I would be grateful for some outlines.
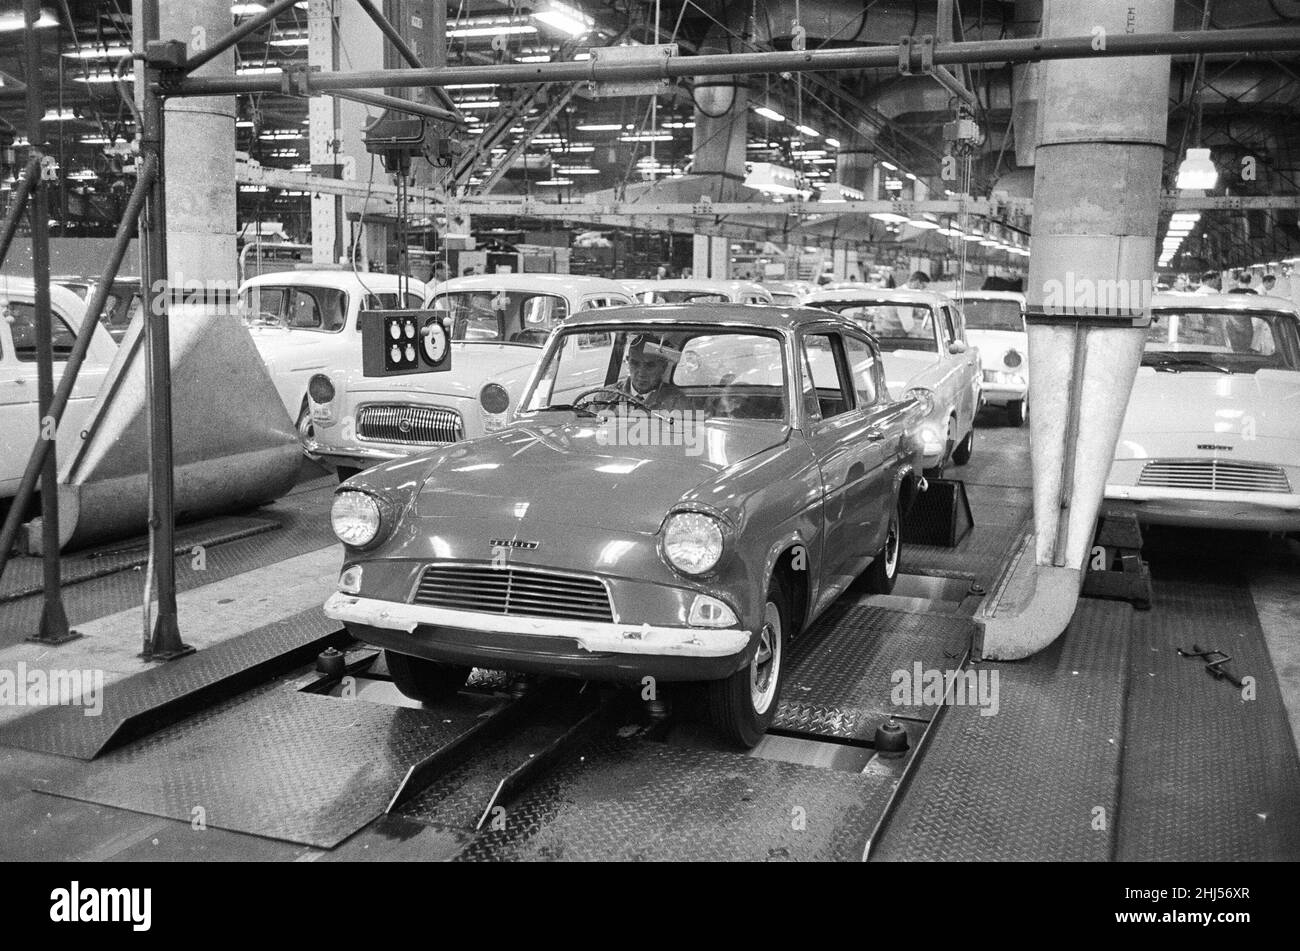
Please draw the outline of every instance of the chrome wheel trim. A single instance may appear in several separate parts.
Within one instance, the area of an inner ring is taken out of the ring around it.
[[[892,512],[884,550],[886,577],[892,579],[897,572],[901,547],[897,507]]]
[[[774,703],[782,659],[782,635],[780,611],[774,602],[768,601],[765,606],[763,624],[759,637],[759,644],[750,665],[750,682],[751,704],[755,713],[760,716],[764,715]]]

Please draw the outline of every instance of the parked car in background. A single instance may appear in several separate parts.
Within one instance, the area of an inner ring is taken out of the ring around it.
[[[424,282],[401,279],[396,275],[338,269],[311,268],[258,275],[244,282],[239,291],[240,306],[252,336],[291,419],[300,421],[307,408],[309,380],[321,373],[337,376],[354,371],[359,373],[362,365],[361,337],[357,316],[364,309],[417,309],[423,306],[428,292]]]
[[[551,339],[508,426],[481,438],[377,466],[344,483],[336,492],[331,521],[345,548],[343,571],[324,612],[362,641],[385,649],[389,669],[402,692],[425,702],[459,689],[472,666],[600,680],[704,681],[710,717],[728,739],[746,748],[758,742],[773,720],[780,698],[789,640],[805,629],[864,571],[874,590],[889,591],[898,571],[900,515],[910,501],[921,459],[915,433],[921,411],[916,398],[892,399],[875,342],[854,324],[826,312],[732,305],[684,305],[581,312],[570,317]]]
[[[694,303],[721,303],[768,304],[773,302],[773,295],[761,285],[751,281],[735,280],[693,279],[633,280],[620,282],[636,297],[637,302],[651,304]]]
[[[921,392],[929,410],[921,430],[926,470],[941,471],[949,460],[961,466],[970,460],[974,446],[974,418],[981,404],[982,371],[979,351],[968,343],[961,311],[952,299],[934,291],[878,288],[864,285],[850,285],[835,289],[820,290],[810,295],[805,305],[839,313],[873,334],[880,345],[888,384],[895,393]]]
[[[145,305],[139,277],[119,277],[114,280],[99,319],[116,343],[123,339],[132,319],[143,310]],[[83,301],[88,303],[98,283],[98,278],[56,277],[51,281],[73,292]]]
[[[985,404],[1004,407],[1011,426],[1022,426],[1028,417],[1029,401],[1028,372],[1028,339],[1024,321],[1025,297],[1022,293],[1002,291],[958,291],[956,301],[965,319],[968,342],[979,350],[983,368],[982,395]]]
[[[452,322],[450,371],[379,378],[365,378],[359,370],[336,374],[324,370],[311,377],[307,409],[298,423],[307,456],[335,468],[342,480],[371,465],[431,447],[473,438],[503,425],[508,410],[514,407],[552,329],[570,315],[589,310],[631,304],[631,297],[620,283],[596,277],[546,274],[505,274],[455,278],[433,287],[428,306],[448,313]]]
[[[14,497],[36,440],[41,431],[38,407],[35,307],[35,285],[31,279],[0,276],[0,498]],[[54,377],[57,385],[79,332],[93,335],[64,414],[60,426],[79,429],[89,413],[117,351],[117,345],[103,325],[85,318],[85,305],[75,293],[52,282],[50,290],[53,329]]]
[[[769,282],[762,283],[772,296],[772,302],[781,306],[799,306],[812,291],[816,289],[814,284],[805,281]]]
[[[1142,363],[1137,374],[1105,488],[1106,508],[1132,511],[1144,522],[1290,532],[1300,530],[1300,311],[1289,299],[1252,295],[1195,295],[1155,294]]]

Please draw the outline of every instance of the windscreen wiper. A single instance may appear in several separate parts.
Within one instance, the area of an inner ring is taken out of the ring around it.
[[[1151,366],[1158,370],[1164,370],[1168,372],[1179,372],[1180,367],[1204,367],[1220,373],[1231,374],[1232,370],[1214,362],[1196,358],[1174,357],[1166,357],[1153,360],[1143,360],[1143,365]]]
[[[571,404],[552,404],[552,405],[524,411],[519,415],[531,415],[544,412],[574,412],[577,416],[596,418],[598,414],[585,407],[576,407]]]

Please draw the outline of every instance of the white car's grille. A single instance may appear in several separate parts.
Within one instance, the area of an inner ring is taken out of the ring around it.
[[[1281,467],[1267,464],[1210,459],[1198,460],[1155,460],[1147,463],[1143,468],[1138,481],[1139,486],[1218,491],[1243,491],[1289,493],[1291,489],[1288,477]]]
[[[361,407],[357,421],[357,436],[363,440],[419,445],[443,444],[460,441],[464,436],[463,422],[459,414],[449,409],[405,404],[374,404]]]
[[[612,607],[606,587],[596,578],[562,574],[533,568],[438,564],[428,566],[423,573],[413,599],[414,603],[454,609],[495,614],[606,622],[614,621]]]

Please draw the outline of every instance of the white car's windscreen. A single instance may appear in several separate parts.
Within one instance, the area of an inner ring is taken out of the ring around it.
[[[1300,369],[1300,339],[1295,318],[1286,314],[1262,311],[1164,310],[1154,311],[1152,321],[1146,332],[1143,365],[1172,372],[1219,372],[1250,373],[1262,369]]]
[[[683,327],[667,332],[615,327],[598,332],[577,328],[562,333],[525,403],[525,411],[568,408],[581,398],[595,408],[620,402],[619,393],[635,396],[654,409],[696,413],[707,419],[724,418],[781,421],[786,419],[785,367],[781,340],[776,334]],[[613,392],[603,394],[590,392],[600,387],[611,387]]]
[[[567,300],[561,296],[523,291],[488,290],[466,291],[438,295],[432,302],[433,309],[450,312],[453,324],[452,340],[468,342],[528,344],[538,346],[545,342],[551,330],[568,316],[569,310]]]
[[[1014,300],[966,298],[960,302],[968,330],[991,330],[1023,332],[1025,330],[1020,303]]]
[[[816,308],[834,311],[851,320],[876,336],[882,351],[905,350],[937,352],[938,346],[934,328],[934,316],[931,306],[888,303],[864,303],[860,301],[824,301],[813,304]]]
[[[729,301],[728,295],[718,292],[712,292],[681,290],[646,290],[637,295],[639,300],[645,303],[658,304],[687,303],[725,303]]]
[[[35,362],[37,350],[37,336],[34,302],[5,301],[0,317],[9,323],[15,355],[21,362]],[[52,314],[52,347],[54,360],[66,360],[72,351],[76,338],[68,324],[57,314]]]
[[[286,327],[296,329],[335,333],[341,331],[346,324],[349,303],[347,293],[337,288],[301,285],[278,285],[264,284],[248,288],[241,294],[240,303],[246,320],[253,325]]]

